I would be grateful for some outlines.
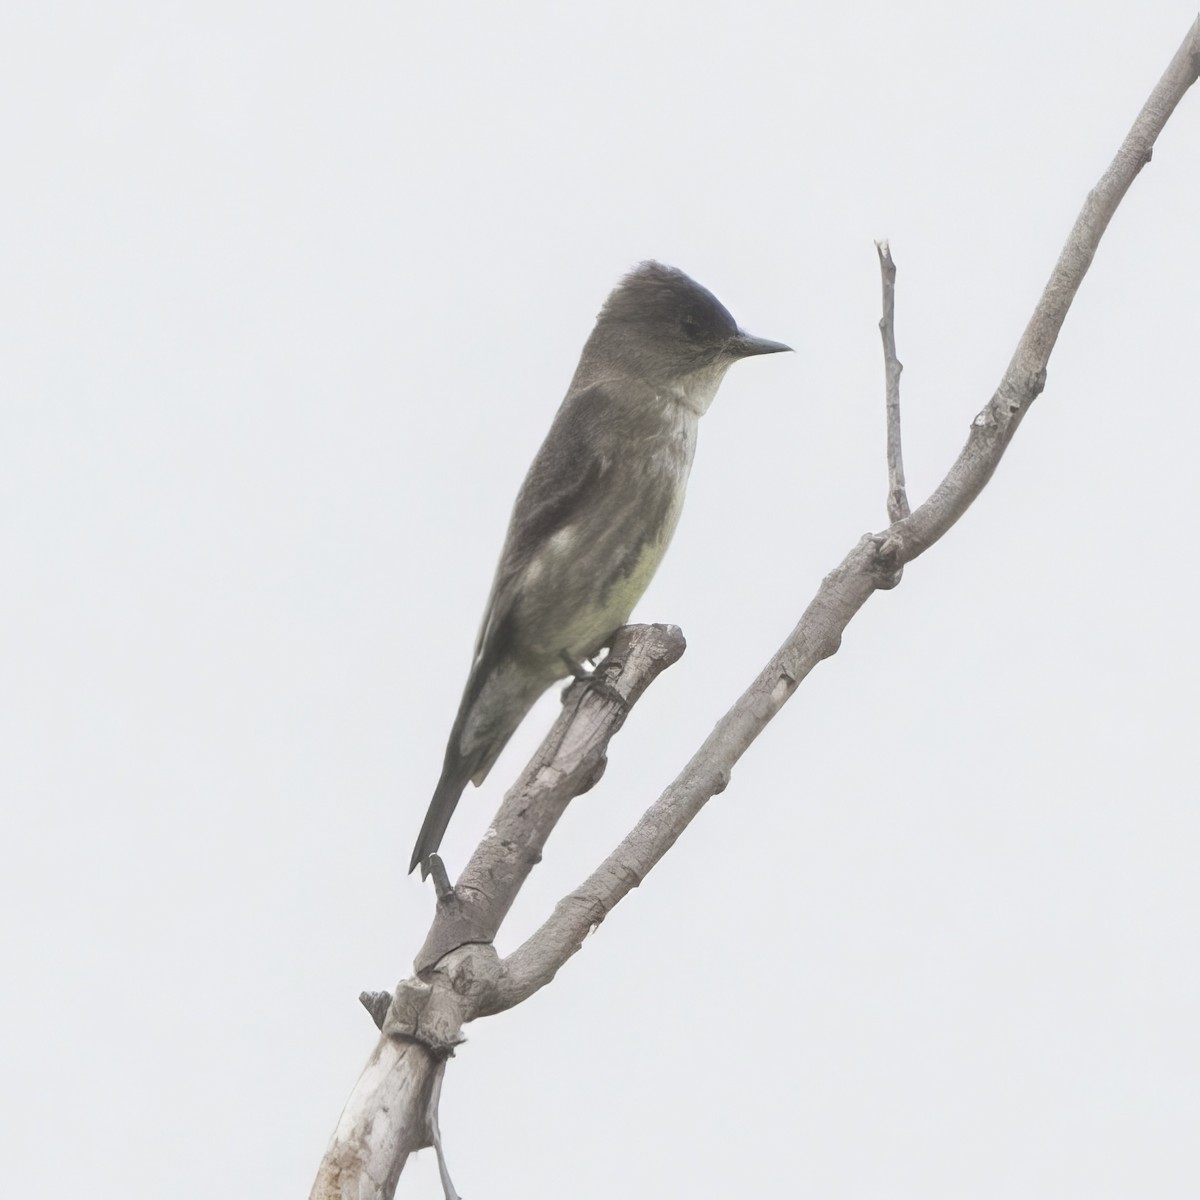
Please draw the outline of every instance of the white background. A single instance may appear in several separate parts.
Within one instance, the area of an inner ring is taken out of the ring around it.
[[[886,517],[876,237],[890,236],[899,266],[898,321],[911,497],[928,495],[996,385],[1072,221],[1195,16],[1177,3],[637,3],[23,5],[0,30],[4,218],[0,226],[0,864],[4,933],[0,1028],[6,1195],[302,1197],[375,1032],[354,997],[406,975],[433,899],[404,869],[440,763],[511,502],[608,288],[637,260],[653,256],[682,267],[716,292],[747,328],[799,351],[734,367],[703,426],[688,504],[671,552],[636,616],[681,624],[690,646],[613,744],[607,778],[568,813],[504,932],[509,949],[612,847],[786,635],[825,572]],[[547,989],[517,1011],[473,1027],[444,1084],[443,1128],[455,1182],[466,1197],[1194,1197],[1200,1189],[1197,705],[1200,94],[1187,97],[1110,228],[1051,362],[1049,382],[990,487],[953,533],[866,608],[670,855]],[[556,708],[548,695],[481,790],[465,796],[443,848],[457,868]],[[411,1162],[399,1196],[437,1195],[432,1153]]]

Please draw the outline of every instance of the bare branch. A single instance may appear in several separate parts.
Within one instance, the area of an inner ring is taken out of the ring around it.
[[[844,628],[876,589],[893,584],[896,570],[929,548],[962,516],[992,475],[1028,407],[1044,387],[1047,364],[1063,322],[1111,216],[1143,166],[1150,160],[1153,144],[1169,116],[1200,71],[1200,21],[1198,17],[1119,149],[1115,159],[1086,200],[995,396],[973,421],[967,444],[938,488],[915,512],[892,525],[883,535],[865,537],[824,581],[794,630],[757,679],[722,719],[684,769],[616,849],[577,890],[559,902],[549,920],[503,962],[496,1001],[498,1009],[512,1006],[545,985],[581,946],[584,938],[647,873],[671,846],[706,802],[726,787],[734,764],[816,664],[836,651]]]
[[[1045,385],[1047,364],[1067,313],[1114,212],[1143,166],[1151,160],[1154,142],[1178,103],[1200,73],[1200,22],[1197,18],[1158,84],[1143,107],[1112,162],[1086,200],[995,395],[975,418],[965,447],[934,493],[909,517],[888,530],[889,549],[901,563],[912,561],[937,541],[961,517],[991,477],[1027,409]]]
[[[569,688],[562,713],[526,769],[506,795],[490,827],[453,889],[441,890],[432,928],[414,964],[418,973],[424,973],[451,949],[470,943],[490,943],[533,866],[540,860],[544,843],[572,799],[592,787],[605,771],[607,745],[623,724],[627,714],[653,680],[682,655],[686,643],[678,627],[665,625],[638,625],[620,629],[606,658],[597,666],[594,679],[578,681]]]
[[[828,575],[789,638],[739,700],[720,721],[683,770],[615,850],[579,888],[559,902],[548,921],[502,962],[494,1012],[519,1003],[552,979],[557,971],[581,946],[584,938],[647,873],[671,846],[706,802],[728,784],[732,767],[815,665],[838,650],[841,632],[877,587],[875,573],[879,568],[878,537],[864,537],[838,568]]]
[[[882,280],[882,314],[879,324],[883,347],[885,370],[887,435],[886,439],[889,480],[887,507],[889,522],[894,523],[910,515],[902,457],[899,385],[903,367],[897,357],[894,328],[894,313],[896,269],[888,240],[876,241]]]
[[[421,1045],[383,1036],[376,1047],[345,1106],[311,1189],[310,1200],[343,1200],[348,1197],[378,1200],[391,1199],[409,1153],[431,1143],[425,1118],[435,1078],[442,1067]]]
[[[606,689],[591,689],[555,725],[548,746],[505,799],[496,820],[451,895],[440,903],[430,937],[417,960],[421,978],[401,982],[388,1008],[380,1040],[346,1106],[311,1193],[314,1200],[390,1200],[409,1152],[435,1143],[436,1091],[445,1062],[468,1020],[511,1007],[546,984],[588,934],[661,858],[708,799],[723,790],[738,759],[817,663],[837,651],[843,630],[875,590],[892,585],[898,568],[924,552],[957,521],[988,481],[1028,407],[1044,387],[1046,365],[1070,305],[1112,214],[1150,154],[1155,138],[1200,69],[1200,24],[1197,20],[1081,213],[994,397],[974,420],[966,445],[942,483],[916,511],[892,524],[884,534],[865,536],[825,579],[791,635],[674,781],[615,850],[528,941],[501,963],[489,943],[569,798],[594,783],[602,770],[604,747],[647,682],[682,651],[682,637],[674,651],[664,644],[662,663],[644,662],[645,683],[631,680],[632,657]],[[454,1194],[439,1156],[447,1196]],[[555,786],[567,775],[575,791]]]
[[[522,776],[509,792],[456,887],[451,888],[440,861],[434,865],[439,902],[432,928],[416,964],[421,977],[402,981],[391,996],[364,992],[360,999],[381,1028],[381,1037],[348,1100],[314,1183],[310,1200],[333,1200],[352,1195],[358,1200],[389,1200],[409,1153],[431,1145],[436,1149],[445,1198],[456,1200],[441,1145],[438,1106],[444,1063],[463,1039],[462,1026],[483,1013],[496,1011],[501,966],[490,942],[570,799],[591,787],[603,772],[606,747],[648,685],[682,655],[686,644],[677,626],[643,625],[619,629],[607,658],[597,667],[598,679],[575,682],[568,690],[563,711]]]

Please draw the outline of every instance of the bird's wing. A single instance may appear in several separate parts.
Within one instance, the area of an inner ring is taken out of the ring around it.
[[[612,401],[602,383],[567,396],[531,465],[517,497],[478,638],[472,670],[472,682],[504,653],[512,632],[509,623],[527,568],[552,535],[576,522],[586,506],[595,505],[611,475],[612,464],[605,450],[611,439],[596,436],[597,425],[611,415]]]

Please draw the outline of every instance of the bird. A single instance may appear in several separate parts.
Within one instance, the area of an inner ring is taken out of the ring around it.
[[[518,491],[458,711],[448,739],[442,771],[415,845],[409,872],[421,864],[424,879],[467,782],[480,785],[525,715],[547,689],[598,655],[628,618],[660,564],[679,519],[696,444],[699,419],[707,411],[728,368],[739,359],[791,350],[788,345],[745,333],[719,299],[678,268],[651,260],[638,264],[621,279],[602,306],[561,406]]]

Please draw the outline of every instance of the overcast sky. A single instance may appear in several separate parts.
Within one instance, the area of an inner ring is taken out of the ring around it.
[[[861,534],[886,524],[876,238],[890,236],[896,258],[907,464],[914,503],[937,483],[996,385],[1072,221],[1195,16],[1186,4],[1141,3],[517,3],[10,5],[0,30],[0,121],[6,177],[0,232],[0,893],[5,925],[0,1050],[7,1195],[302,1197],[376,1032],[354,998],[406,975],[432,913],[432,892],[403,872],[439,767],[512,500],[608,289],[635,261],[654,256],[694,274],[751,330],[799,351],[735,365],[702,427],[689,497],[671,552],[635,615],[680,624],[690,644],[612,745],[607,777],[564,818],[500,939],[509,950],[613,847],[789,631],[820,581]],[[855,1198],[1195,1197],[1200,1187],[1200,816],[1197,800],[1199,439],[1200,94],[1181,105],[1111,226],[1052,358],[1048,383],[992,483],[958,528],[864,610],[672,852],[547,989],[519,1009],[471,1027],[443,1087],[442,1128],[458,1190],[477,1199],[771,1195]],[[443,848],[456,871],[556,710],[552,693],[535,709],[481,791],[467,791]],[[429,1151],[410,1163],[399,1197],[438,1194]]]

